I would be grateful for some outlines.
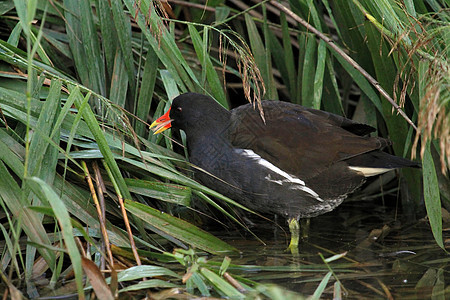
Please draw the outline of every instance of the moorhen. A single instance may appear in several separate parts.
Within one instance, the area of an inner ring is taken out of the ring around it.
[[[175,98],[170,108],[166,113],[151,124],[155,133],[159,133],[171,127],[185,131],[190,162],[199,168],[194,170],[196,178],[205,185],[221,193],[255,211],[283,215],[288,219],[291,236],[291,242],[289,247],[292,251],[298,248],[299,231],[298,218],[310,218],[330,211],[340,205],[345,198],[363,184],[366,177],[383,173],[395,168],[408,167],[419,167],[418,163],[382,152],[382,148],[390,144],[385,138],[367,136],[374,128],[334,114],[289,103],[278,101],[262,101],[265,122],[251,104],[244,105],[228,111],[209,96],[195,93],[186,93]]]

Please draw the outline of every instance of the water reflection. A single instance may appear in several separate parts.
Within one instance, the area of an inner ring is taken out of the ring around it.
[[[261,267],[236,268],[234,272],[240,273],[246,278],[260,282],[276,283],[307,296],[312,295],[322,279],[329,270],[320,257],[319,252],[326,258],[339,253],[347,252],[345,256],[329,265],[343,286],[344,298],[354,298],[421,299],[433,297],[440,299],[450,299],[449,268],[450,257],[435,244],[427,219],[417,219],[402,215],[393,208],[385,208],[375,201],[349,201],[333,212],[311,219],[308,238],[301,243],[299,258],[285,252],[289,239],[288,235],[281,229],[274,229],[274,225],[264,221],[258,221],[252,229],[267,245],[264,245],[248,234],[242,238],[242,229],[220,236],[243,252],[240,256],[232,257],[234,264],[245,265],[256,265]],[[333,284],[336,279],[332,277],[323,296],[329,299],[333,298]],[[444,241],[448,236],[448,231],[444,231]]]

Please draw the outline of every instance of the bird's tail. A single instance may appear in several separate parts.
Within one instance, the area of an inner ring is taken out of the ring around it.
[[[366,177],[375,175],[383,173],[388,171],[392,169],[409,167],[416,168],[420,168],[421,164],[407,159],[389,154],[385,152],[379,151],[372,151],[346,160],[350,168],[362,172]]]

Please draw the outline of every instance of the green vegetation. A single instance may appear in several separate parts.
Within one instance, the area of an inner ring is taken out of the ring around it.
[[[171,2],[122,0],[7,0],[0,2],[0,180],[1,277],[12,298],[21,297],[18,287],[32,298],[39,294],[34,280],[46,272],[49,288],[61,287],[64,278],[75,278],[75,285],[68,293],[77,292],[80,298],[93,289],[99,299],[112,299],[117,294],[158,289],[160,298],[171,298],[176,290],[191,295],[285,299],[299,297],[276,286],[260,284],[234,272],[245,266],[231,265],[228,256],[239,250],[204,230],[187,216],[197,214],[191,205],[194,198],[200,210],[207,207],[240,227],[242,231],[248,230],[231,208],[243,206],[192,180],[185,156],[175,152],[170,134],[155,136],[148,130],[148,122],[162,114],[176,95],[189,91],[209,94],[225,107],[229,107],[233,92],[248,100],[280,99],[345,115],[378,128],[377,134],[388,137],[394,142],[393,150],[397,155],[422,159],[422,170],[402,170],[402,207],[413,214],[419,211],[423,199],[436,243],[443,249],[441,206],[450,207],[450,186],[448,175],[450,156],[450,71],[448,59],[450,48],[450,5],[448,1],[422,0],[285,1],[291,7],[284,11],[276,1],[262,1],[249,8],[244,1],[207,1],[207,6],[190,1]],[[334,274],[328,264],[333,258],[321,263],[322,281],[318,281],[314,298],[318,299]],[[298,23],[300,17],[326,36],[326,42]],[[364,77],[353,62],[345,59],[340,52],[345,52],[375,79]],[[378,86],[400,106],[405,115],[398,114]],[[137,265],[120,272],[118,257]],[[215,260],[206,260],[206,253],[218,255]],[[442,282],[444,271],[440,269],[435,274]],[[335,291],[341,291],[341,283],[336,280]],[[300,272],[300,269],[280,269],[285,272]],[[417,127],[417,131],[407,122],[408,117]],[[108,270],[105,282],[101,270]]]

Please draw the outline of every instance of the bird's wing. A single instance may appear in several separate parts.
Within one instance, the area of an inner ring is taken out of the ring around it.
[[[239,148],[251,150],[270,162],[289,173],[305,180],[314,177],[330,168],[333,164],[358,155],[382,148],[387,145],[389,141],[379,138],[359,136],[373,130],[370,126],[357,123],[350,120],[333,114],[307,108],[297,105],[281,102],[263,101],[265,125],[258,112],[248,105],[232,110],[231,123],[229,132],[232,145]]]

